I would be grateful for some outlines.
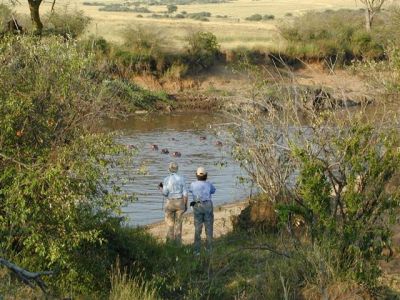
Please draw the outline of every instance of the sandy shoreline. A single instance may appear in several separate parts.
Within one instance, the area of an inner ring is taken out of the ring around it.
[[[232,203],[231,203],[214,207],[214,238],[217,238],[230,232],[233,228],[232,223],[232,218],[240,214],[240,212],[248,205],[248,200]],[[182,239],[184,244],[189,244],[193,243],[194,235],[193,213],[190,208],[184,215],[182,234]],[[166,235],[167,231],[167,227],[164,221],[159,222],[155,223],[145,226],[146,230],[159,240],[165,240]],[[201,236],[205,238],[204,228]]]

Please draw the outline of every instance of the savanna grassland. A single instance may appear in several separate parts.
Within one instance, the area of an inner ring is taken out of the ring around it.
[[[263,0],[258,1],[242,0],[211,4],[199,4],[177,5],[178,9],[175,15],[184,11],[191,13],[210,12],[211,16],[206,22],[188,19],[159,19],[150,17],[153,13],[159,14],[167,10],[166,5],[140,5],[149,9],[151,13],[120,12],[108,11],[99,11],[100,6],[93,6],[83,5],[84,2],[94,2],[107,4],[122,3],[124,1],[92,1],[62,0],[56,2],[56,9],[61,11],[64,7],[81,10],[92,19],[87,31],[87,35],[94,34],[106,38],[107,40],[121,42],[121,31],[128,26],[148,26],[157,31],[167,40],[167,46],[176,49],[181,49],[188,33],[199,30],[212,32],[216,35],[222,48],[233,48],[240,46],[253,47],[278,46],[281,41],[276,32],[277,23],[290,19],[291,15],[296,16],[310,10],[322,11],[329,9],[357,9],[362,7],[356,1],[340,0],[341,1],[322,0],[317,2],[309,0],[287,0],[283,1]],[[246,18],[254,14],[273,15],[276,19],[261,22],[247,21]],[[50,10],[52,1],[45,1],[40,9],[44,13]],[[24,4],[16,6],[19,12],[28,13],[28,7]]]

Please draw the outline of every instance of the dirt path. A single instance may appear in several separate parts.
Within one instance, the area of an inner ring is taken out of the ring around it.
[[[232,230],[232,217],[239,215],[242,210],[248,203],[248,201],[243,201],[241,202],[233,203],[220,206],[214,207],[214,238],[217,238],[221,236],[226,234]],[[185,214],[183,225],[183,229],[182,238],[184,244],[189,244],[193,243],[194,236],[194,232],[193,215],[189,208],[189,212]],[[167,231],[167,227],[164,221],[156,223],[147,226],[147,231],[157,238],[161,240],[165,240],[166,235]],[[205,234],[203,229],[202,237],[205,238]]]

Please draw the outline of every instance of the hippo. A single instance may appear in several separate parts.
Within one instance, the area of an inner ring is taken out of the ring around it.
[[[224,144],[220,141],[216,141],[215,144],[215,146],[222,147],[223,145]]]
[[[130,144],[126,146],[128,147],[127,148],[130,150],[138,150],[138,147],[136,145]]]
[[[207,139],[206,136],[200,136],[199,139],[202,140],[206,140]]]
[[[174,152],[173,153],[172,151],[171,156],[176,157],[181,157],[181,152],[177,151]]]
[[[158,145],[154,144],[152,144],[151,147],[152,150],[156,151],[160,150],[159,149]]]
[[[169,150],[167,148],[163,148],[162,150],[161,148],[161,153],[164,154],[169,154]]]

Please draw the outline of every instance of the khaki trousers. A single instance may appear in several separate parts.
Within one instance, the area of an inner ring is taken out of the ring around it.
[[[185,211],[185,206],[183,197],[178,199],[167,199],[165,210],[165,221],[168,227],[167,237],[167,241],[176,241],[177,243],[181,243],[182,237],[182,227],[183,215]]]

